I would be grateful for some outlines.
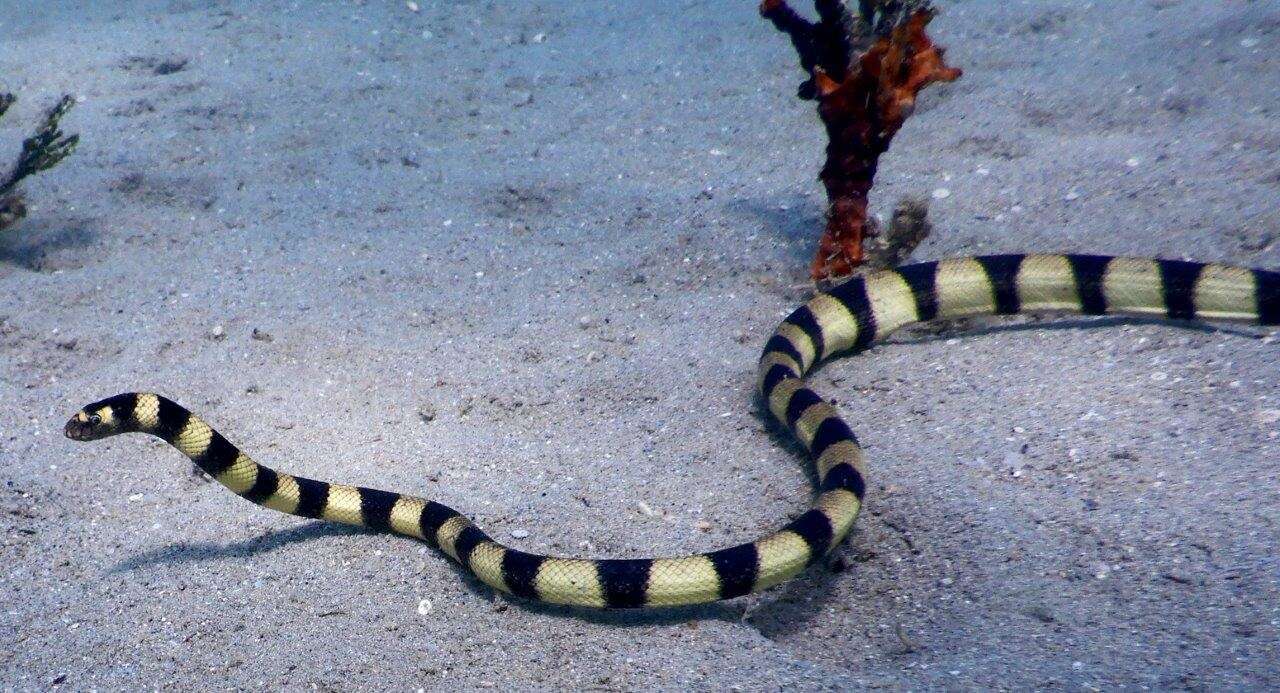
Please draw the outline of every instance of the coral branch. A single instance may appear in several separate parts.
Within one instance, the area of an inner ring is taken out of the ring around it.
[[[799,97],[818,100],[818,111],[828,135],[827,159],[820,176],[829,197],[827,224],[811,269],[814,280],[823,281],[847,275],[867,260],[862,244],[879,231],[868,215],[868,200],[879,159],[914,108],[918,93],[931,83],[957,80],[962,71],[945,65],[943,51],[932,43],[925,30],[934,12],[925,0],[860,0],[857,15],[841,0],[814,0],[819,19],[815,24],[801,17],[782,0],[763,0],[759,12],[790,37],[809,79],[800,86]],[[906,238],[907,243],[887,242],[882,247],[914,247],[921,238]],[[927,233],[928,225],[921,215],[920,222],[909,227]]]
[[[65,95],[55,106],[46,113],[44,121],[34,135],[24,140],[22,151],[13,169],[0,183],[0,230],[7,228],[25,216],[27,210],[22,193],[17,187],[22,180],[31,175],[51,168],[73,152],[79,140],[78,135],[65,136],[59,126],[60,120],[74,104],[74,98]],[[0,94],[0,117],[4,114],[16,99],[11,93]]]

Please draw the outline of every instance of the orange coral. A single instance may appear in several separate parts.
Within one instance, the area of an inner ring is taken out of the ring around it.
[[[955,81],[962,72],[945,64],[942,49],[934,45],[924,30],[934,14],[925,2],[905,10],[900,3],[883,3],[877,14],[873,3],[862,2],[862,17],[852,17],[842,3],[835,0],[816,1],[820,21],[812,24],[792,11],[783,0],[764,0],[760,7],[761,14],[790,36],[811,79],[800,87],[800,97],[818,100],[818,112],[828,132],[827,159],[820,176],[829,198],[827,224],[811,269],[814,280],[829,280],[847,275],[864,262],[863,241],[878,232],[868,214],[868,197],[880,158],[914,107],[918,93],[931,83]],[[859,55],[856,47],[871,41]]]

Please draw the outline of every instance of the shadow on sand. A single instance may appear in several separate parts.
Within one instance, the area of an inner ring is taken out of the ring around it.
[[[536,613],[622,627],[640,627],[675,624],[696,620],[715,620],[748,624],[767,638],[774,639],[799,630],[824,611],[833,592],[832,585],[839,577],[839,572],[831,569],[827,561],[821,561],[791,581],[764,594],[723,602],[685,607],[612,611],[560,606],[522,600],[499,595],[457,564],[448,562],[470,592],[484,599],[506,599],[520,608]],[[312,541],[328,537],[378,533],[372,530],[314,521],[294,528],[269,531],[257,537],[228,544],[176,544],[149,551],[116,564],[108,573],[117,574],[159,564],[177,564],[214,560],[245,558],[265,554],[287,545]],[[1191,323],[1175,323],[1155,318],[1129,317],[1101,317],[990,326],[970,329],[945,329],[933,334],[915,334],[892,339],[889,343],[926,343],[950,338],[954,334],[979,335],[1047,329],[1061,330],[1129,325],[1162,325],[1209,333],[1220,332],[1256,339],[1262,335],[1248,329]],[[816,481],[814,470],[798,441],[774,421],[757,396],[755,404],[756,415],[768,423],[766,431],[775,443],[792,454],[812,482]],[[850,541],[859,541],[856,528]]]
[[[52,219],[43,217],[36,219],[29,218],[19,222],[16,226],[0,233],[0,262],[9,264],[36,272],[47,272],[59,269],[74,269],[86,263],[75,258],[83,255],[83,250],[91,246],[95,235],[88,220],[68,218]]]

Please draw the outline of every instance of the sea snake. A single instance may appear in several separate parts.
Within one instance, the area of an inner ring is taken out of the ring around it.
[[[233,492],[253,502],[286,513],[408,535],[432,543],[489,587],[527,599],[556,604],[603,608],[662,607],[710,602],[761,591],[787,580],[829,552],[848,536],[866,494],[864,458],[859,442],[833,406],[803,384],[804,375],[832,356],[857,352],[908,323],[985,314],[1005,315],[1033,311],[1065,311],[1092,315],[1113,314],[1159,315],[1176,320],[1240,320],[1262,325],[1280,325],[1280,272],[1180,261],[1080,255],[994,255],[909,265],[856,278],[817,295],[786,318],[766,343],[758,368],[758,389],[771,414],[805,446],[815,462],[818,493],[810,509],[780,529],[758,540],[706,553],[667,558],[589,559],[536,555],[499,544],[460,513],[442,504],[408,495],[293,476],[256,463],[196,415],[165,397],[148,393],[125,393],[88,405],[66,423],[65,434],[73,440],[92,440],[126,432],[146,432],[167,441]]]

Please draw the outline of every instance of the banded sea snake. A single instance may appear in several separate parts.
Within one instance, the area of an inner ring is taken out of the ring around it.
[[[755,541],[712,552],[671,558],[598,560],[535,555],[499,544],[454,509],[414,496],[295,477],[258,464],[194,414],[169,399],[150,393],[125,393],[90,404],[68,421],[64,433],[73,440],[92,440],[126,432],[148,433],[166,440],[229,489],[252,502],[286,513],[399,533],[431,542],[491,588],[541,602],[599,608],[658,607],[708,602],[758,592],[791,578],[846,539],[860,510],[866,487],[863,453],[854,434],[831,405],[802,383],[806,373],[828,358],[861,350],[908,323],[983,314],[1007,315],[1027,311],[1155,315],[1177,320],[1238,320],[1263,325],[1280,325],[1280,272],[1178,261],[1075,255],[1002,255],[928,262],[865,275],[818,294],[784,320],[766,344],[759,365],[759,391],[773,416],[797,437],[814,459],[819,489],[811,508],[781,529]]]

